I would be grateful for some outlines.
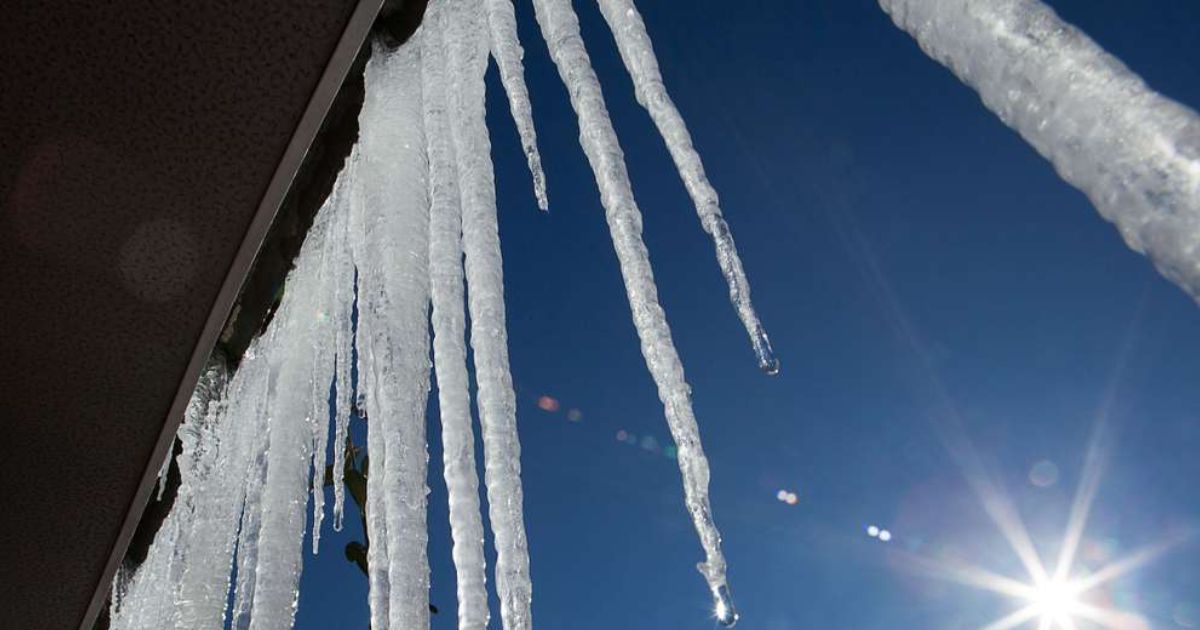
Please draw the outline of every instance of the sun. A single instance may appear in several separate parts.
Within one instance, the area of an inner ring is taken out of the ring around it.
[[[1028,605],[1032,607],[1037,616],[1039,626],[1047,628],[1061,627],[1065,628],[1071,626],[1081,611],[1082,604],[1079,598],[1080,593],[1077,586],[1064,580],[1057,580],[1051,579],[1035,587],[1030,594]]]
[[[1026,574],[1020,578],[1003,575],[974,564],[933,559],[899,549],[891,553],[903,566],[928,576],[952,581],[1009,598],[1016,605],[1012,612],[984,626],[980,630],[1016,630],[1023,627],[1041,630],[1081,630],[1085,628],[1101,628],[1107,630],[1149,630],[1147,619],[1135,612],[1116,609],[1098,603],[1089,595],[1099,588],[1143,567],[1173,547],[1192,539],[1192,531],[1176,532],[1104,566],[1088,569],[1077,565],[1077,558],[1092,507],[1099,489],[1105,452],[1103,423],[1099,423],[1085,452],[1084,468],[1067,519],[1067,524],[1055,562],[1046,562],[1039,554],[1033,539],[1010,498],[993,476],[987,474],[969,443],[961,442],[960,460],[966,479],[990,518],[1024,568]]]

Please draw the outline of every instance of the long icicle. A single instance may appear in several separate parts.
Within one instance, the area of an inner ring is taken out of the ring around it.
[[[460,630],[485,630],[489,621],[484,550],[484,532],[481,513],[466,362],[463,253],[461,235],[461,210],[454,147],[450,137],[443,13],[443,4],[435,2],[427,10],[420,41],[422,59],[423,107],[430,168],[430,275],[433,312],[434,352],[443,442],[443,472],[447,487],[458,605],[458,626]]]
[[[523,517],[523,493],[520,480],[520,446],[516,423],[515,394],[509,369],[502,267],[490,142],[485,120],[485,74],[488,50],[486,18],[479,2],[447,2],[444,25],[450,70],[450,115],[462,202],[462,224],[472,344],[478,388],[478,405],[484,445],[485,481],[488,495],[489,517],[497,551],[495,579],[504,630],[527,630],[532,626],[531,611],[532,587],[530,581],[528,550]]]
[[[382,414],[376,414],[375,375],[370,329],[371,323],[366,313],[378,272],[368,240],[374,217],[367,217],[365,185],[360,174],[364,170],[361,143],[352,152],[348,242],[356,269],[356,288],[358,316],[355,328],[356,367],[357,375],[356,404],[359,414],[368,423],[366,463],[367,488],[365,511],[369,594],[370,628],[375,629],[388,629],[389,601],[386,506],[382,498],[384,490],[385,437],[382,429],[376,429],[377,422],[381,422]],[[360,113],[360,129],[365,117]]]
[[[335,189],[322,210],[329,214],[317,280],[318,294],[315,298],[316,329],[314,333],[314,357],[312,382],[310,390],[310,412],[313,434],[311,482],[313,505],[311,526],[312,548],[314,554],[318,554],[325,509],[324,479],[327,461],[331,414],[329,404],[331,381],[336,379],[338,343],[336,311],[339,307],[337,283],[342,280],[338,275],[338,251],[344,246],[340,238],[344,216],[345,181],[339,178],[335,183]]]
[[[234,550],[237,543],[239,518],[245,507],[247,479],[257,455],[255,436],[265,436],[271,376],[270,362],[265,349],[271,342],[273,330],[251,343],[228,387],[228,401],[223,420],[216,430],[219,444],[217,463],[211,478],[204,483],[195,500],[195,521],[190,545],[199,552],[190,554],[179,583],[174,620],[174,628],[220,627],[224,618]]]
[[[737,619],[726,579],[726,564],[720,548],[720,536],[713,522],[708,494],[709,468],[701,444],[698,427],[691,405],[690,392],[663,310],[660,305],[647,250],[641,237],[642,217],[635,201],[621,149],[604,103],[602,92],[580,34],[578,19],[568,0],[534,0],[537,20],[579,118],[581,143],[595,174],[645,360],[657,386],[673,438],[677,445],[686,503],[706,555],[706,560],[698,567],[708,583],[714,599],[714,614],[723,625],[732,625]]]
[[[371,433],[383,433],[385,458],[382,465],[372,457],[369,495],[381,495],[385,513],[389,595],[387,628],[413,630],[429,627],[429,567],[426,552],[426,476],[427,460],[425,423],[429,376],[429,300],[427,168],[422,118],[420,51],[412,42],[391,53],[377,46],[366,70],[367,95],[362,114],[362,150],[360,168],[367,231],[365,235],[369,257],[360,270],[360,321],[367,324],[373,399]],[[381,542],[373,536],[371,546]]]
[[[730,299],[749,335],[760,369],[771,376],[778,373],[780,365],[751,301],[749,284],[731,232],[721,212],[717,193],[708,179],[699,154],[695,149],[685,122],[666,90],[657,59],[643,20],[632,0],[598,0],[601,11],[610,28],[625,66],[634,84],[637,100],[649,113],[665,143],[695,207],[703,228],[713,239],[719,266],[728,286]]]
[[[258,542],[262,512],[262,493],[266,470],[267,426],[267,416],[271,399],[271,386],[270,359],[256,352],[252,358],[262,365],[265,376],[258,377],[255,387],[248,396],[254,396],[249,405],[241,398],[232,401],[249,410],[259,430],[249,437],[250,443],[249,463],[242,490],[243,504],[239,528],[237,532],[236,575],[233,607],[231,611],[231,629],[236,630],[245,630],[249,628],[251,611],[253,604],[258,556]],[[244,360],[238,374],[249,367]]]
[[[267,468],[262,493],[262,513],[258,538],[258,553],[249,630],[284,630],[293,626],[303,554],[302,550],[308,500],[313,438],[311,395],[314,378],[314,367],[320,353],[316,343],[321,324],[313,316],[320,302],[320,274],[321,254],[329,229],[329,213],[319,213],[302,247],[279,308],[271,324],[280,328],[273,339],[279,341],[270,357],[275,377],[268,427]],[[328,383],[332,376],[332,366],[328,366],[329,371],[318,377]],[[329,422],[327,414],[320,421]]]
[[[339,216],[335,232],[331,237],[337,245],[334,249],[334,272],[335,276],[333,318],[335,341],[335,419],[332,476],[334,494],[333,529],[340,532],[343,526],[345,497],[344,480],[345,460],[351,411],[352,386],[351,382],[352,338],[352,314],[354,295],[355,271],[349,243],[349,189],[352,185],[353,169],[358,150],[353,148],[338,181],[344,179],[347,191],[342,197],[337,209]]]
[[[1050,161],[1066,181],[1086,193],[1103,217],[1114,223],[1129,247],[1148,256],[1164,276],[1200,301],[1200,114],[1150,89],[1143,80],[1077,28],[1063,21],[1051,8],[1036,0],[879,0],[898,26],[910,33],[929,56],[951,69],[961,80],[978,91],[985,105]]]
[[[524,52],[519,40],[513,4],[511,0],[483,0],[486,9],[490,38],[490,50],[497,63],[501,80],[508,98],[511,113],[516,125],[532,178],[537,204],[542,211],[548,211],[547,185],[538,148],[529,92],[524,80],[523,56]]]

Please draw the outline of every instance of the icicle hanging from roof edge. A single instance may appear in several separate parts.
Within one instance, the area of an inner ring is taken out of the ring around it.
[[[319,212],[298,256],[295,268],[289,276],[288,288],[269,327],[277,328],[267,352],[275,378],[268,421],[267,468],[262,490],[262,513],[259,529],[257,562],[249,628],[253,630],[279,630],[291,628],[294,622],[308,500],[313,431],[311,397],[295,394],[312,391],[315,365],[319,354],[317,338],[321,324],[315,316],[321,300],[320,267],[324,241],[329,231],[329,214]],[[321,377],[327,384],[332,377],[332,366],[328,366],[330,372]],[[327,414],[321,421],[328,422]]]
[[[312,418],[313,440],[311,483],[313,505],[312,528],[312,549],[314,554],[318,553],[324,514],[324,485],[331,416],[329,403],[331,382],[336,380],[338,365],[336,357],[339,350],[339,325],[343,323],[338,316],[345,295],[337,286],[346,279],[339,274],[345,245],[342,236],[344,230],[347,181],[340,176],[335,183],[334,188],[321,211],[328,214],[327,224],[318,273],[315,317],[313,379],[310,394],[310,414]]]
[[[1052,163],[1064,180],[1086,193],[1103,217],[1114,223],[1130,248],[1148,256],[1164,276],[1200,301],[1200,118],[1195,111],[1151,90],[1144,81],[1078,29],[1061,20],[1053,10],[1037,0],[879,0],[898,26],[913,35],[924,52],[953,71],[963,82],[977,90],[986,105]]]
[[[461,212],[456,161],[449,123],[446,62],[442,2],[435,1],[428,7],[420,36],[422,63],[423,112],[430,174],[430,272],[435,367],[443,442],[443,472],[447,487],[458,605],[458,630],[485,630],[489,620],[483,528],[474,445],[465,341],[464,281]]]
[[[368,332],[370,434],[383,434],[383,462],[372,457],[368,496],[381,496],[386,516],[388,628],[411,630],[429,627],[429,567],[426,552],[426,460],[425,420],[429,380],[429,301],[427,167],[422,119],[421,72],[418,46],[412,41],[391,53],[377,46],[366,68],[366,97],[362,111],[358,182],[361,186],[365,258],[359,266],[360,296],[359,322]],[[381,541],[374,536],[370,542],[372,548]]]
[[[236,413],[230,412],[238,421],[252,429],[242,437],[247,442],[238,446],[246,451],[241,487],[242,500],[240,517],[233,515],[233,525],[236,529],[236,576],[233,607],[230,613],[233,630],[246,630],[249,626],[255,586],[262,507],[262,492],[266,474],[267,418],[271,402],[273,377],[270,358],[258,350],[258,343],[269,348],[268,342],[256,340],[243,360],[235,377],[246,376],[248,386],[231,394],[231,407],[236,403],[241,409]],[[274,335],[276,329],[270,328],[269,335]]]
[[[780,365],[751,301],[749,284],[731,232],[721,212],[717,193],[708,179],[699,154],[694,147],[685,122],[666,90],[651,40],[644,23],[632,0],[598,0],[601,11],[614,37],[624,64],[634,84],[637,100],[649,113],[665,143],[695,207],[703,228],[713,239],[719,266],[728,286],[730,299],[750,338],[760,369],[771,376],[778,373]]]
[[[547,184],[541,161],[533,118],[531,101],[524,77],[523,52],[518,35],[514,8],[511,0],[483,0],[486,7],[491,53],[497,64],[503,85],[508,98],[511,113],[518,132],[532,178],[537,204],[542,211],[548,211]]]
[[[708,495],[709,467],[703,452],[690,398],[690,391],[663,310],[660,306],[647,251],[641,237],[641,214],[634,199],[621,148],[605,107],[601,89],[580,35],[578,19],[568,0],[534,0],[537,20],[579,118],[581,143],[595,174],[645,360],[658,388],[672,435],[678,447],[678,460],[683,478],[686,502],[707,558],[699,567],[712,592],[716,616],[723,625],[731,625],[737,621],[726,579],[726,564],[720,548],[720,536],[712,520]]]
[[[471,336],[478,392],[477,399],[484,446],[485,482],[488,496],[489,518],[497,552],[495,580],[504,630],[526,630],[532,626],[528,546],[523,519],[523,494],[520,478],[520,443],[517,431],[515,394],[509,367],[501,253],[498,230],[494,178],[488,131],[485,120],[485,83],[488,49],[486,18],[480,3],[447,2],[444,24],[450,71],[450,117],[462,203],[462,226]]]
[[[197,550],[189,541],[196,514],[195,497],[213,471],[213,465],[218,451],[216,429],[221,422],[222,396],[226,380],[225,366],[219,361],[210,361],[201,374],[197,387],[187,407],[178,433],[182,447],[178,460],[181,480],[174,503],[149,549],[145,560],[125,584],[114,583],[114,594],[120,593],[123,597],[112,599],[110,611],[110,626],[115,630],[171,626],[181,577],[185,565]]]
[[[238,369],[230,378],[220,422],[216,428],[218,453],[212,476],[202,485],[195,499],[195,520],[192,526],[191,548],[200,551],[189,556],[180,579],[173,623],[166,626],[180,628],[218,627],[223,623],[235,544],[238,537],[238,524],[245,500],[245,484],[255,453],[253,449],[255,438],[265,430],[265,395],[270,376],[268,361],[260,351],[264,341],[256,339],[247,350]]]
[[[344,182],[344,193],[337,208],[339,216],[335,232],[332,237],[337,244],[334,248],[334,292],[333,323],[335,338],[335,379],[334,458],[332,476],[334,494],[333,529],[340,532],[343,526],[345,497],[344,480],[345,461],[351,411],[352,380],[351,373],[355,269],[349,241],[350,211],[349,207],[357,149],[353,149],[338,180]]]
[[[365,462],[367,479],[366,512],[366,536],[371,628],[388,628],[388,606],[389,598],[386,507],[382,499],[383,474],[373,475],[371,471],[382,471],[386,457],[383,430],[372,430],[371,420],[376,404],[373,390],[376,379],[370,339],[370,321],[365,315],[369,279],[373,285],[375,275],[366,270],[374,269],[366,239],[370,229],[364,201],[364,193],[359,174],[362,170],[360,145],[354,145],[350,185],[348,242],[356,270],[356,288],[358,317],[354,333],[357,359],[356,368],[357,373],[356,406],[360,415],[368,424]],[[369,89],[366,97],[373,98]]]

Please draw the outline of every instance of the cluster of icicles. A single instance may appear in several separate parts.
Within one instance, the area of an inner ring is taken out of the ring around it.
[[[423,25],[410,43],[393,53],[377,48],[368,64],[360,141],[307,237],[274,320],[230,375],[217,363],[206,369],[179,433],[181,485],[174,506],[138,572],[115,581],[112,628],[290,628],[295,617],[308,496],[313,496],[313,551],[319,543],[324,510],[321,482],[327,451],[333,451],[334,529],[343,521],[343,461],[351,403],[371,418],[367,449],[371,464],[366,511],[372,628],[415,629],[429,627],[426,513],[426,405],[430,382],[431,331],[457,583],[459,629],[486,629],[489,616],[466,349],[468,312],[491,529],[497,552],[494,580],[505,630],[531,629],[531,595],[513,388],[509,368],[493,169],[484,112],[484,75],[490,55],[495,58],[529,164],[539,207],[548,207],[511,0],[431,0]],[[1166,276],[1200,299],[1200,116],[1149,89],[1136,75],[1037,0],[880,0],[882,7],[930,53],[980,92],[986,104],[1054,163],[1066,180],[1084,190],[1134,249],[1146,253]],[[708,470],[683,373],[657,293],[624,160],[569,0],[533,0],[537,20],[579,118],[581,144],[594,171],[645,360],[656,383],[678,453],[686,501],[706,556],[700,567],[714,598],[714,614],[725,626],[737,622],[708,498]],[[686,127],[665,90],[644,24],[630,0],[598,0],[642,103],[659,129],[717,252],[718,262],[763,371],[775,374],[779,367],[752,307],[741,263]],[[335,390],[330,449],[330,384]]]
[[[539,206],[548,207],[511,0],[433,0],[412,41],[393,52],[377,46],[366,68],[366,96],[360,116],[360,139],[304,242],[277,313],[231,374],[218,364],[207,367],[179,433],[181,482],[176,501],[140,569],[114,583],[112,628],[290,628],[295,620],[308,502],[311,495],[313,551],[319,544],[325,507],[322,489],[328,451],[333,453],[333,527],[340,530],[344,512],[343,469],[351,408],[370,418],[366,449],[370,464],[366,511],[371,628],[412,630],[430,626],[426,515],[426,417],[431,345],[440,411],[460,629],[486,629],[490,617],[465,339],[472,344],[490,526],[497,554],[493,577],[505,630],[530,629],[532,593],[523,513],[515,398],[509,366],[493,168],[485,112],[485,73],[490,56],[495,58],[529,165]],[[708,496],[709,473],[682,368],[657,292],[626,167],[569,0],[535,0],[536,17],[578,116],[581,143],[596,177],[644,357],[657,386],[678,453],[687,505],[705,552],[699,567],[714,597],[715,617],[726,626],[737,622]],[[645,27],[631,0],[599,1],[642,102],[659,128],[715,248],[737,312],[748,330],[761,369],[773,375],[779,367],[749,300],[747,282],[727,226],[680,114],[667,96]]]

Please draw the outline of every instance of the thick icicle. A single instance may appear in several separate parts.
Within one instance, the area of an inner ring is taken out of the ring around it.
[[[625,66],[634,83],[637,100],[650,114],[666,145],[696,209],[704,229],[713,239],[719,266],[728,285],[730,298],[750,337],[760,368],[767,374],[777,374],[780,365],[751,301],[749,284],[731,233],[720,209],[717,193],[708,180],[700,156],[694,147],[684,119],[667,93],[652,44],[644,23],[632,0],[598,0],[601,11],[613,34]]]
[[[320,256],[329,228],[329,213],[320,213],[306,238],[289,279],[289,285],[271,325],[277,327],[270,359],[275,378],[268,422],[267,469],[262,488],[262,512],[258,538],[258,551],[250,626],[251,630],[287,629],[292,627],[297,602],[313,440],[311,394],[313,390],[314,370],[319,354],[318,334],[322,324],[316,316],[321,299]],[[333,366],[321,378],[328,384]]]
[[[355,331],[355,347],[357,351],[357,405],[359,412],[369,423],[367,438],[368,490],[365,504],[370,614],[371,628],[378,629],[388,628],[388,611],[389,591],[385,504],[381,498],[385,457],[384,431],[373,429],[369,412],[375,408],[375,397],[372,389],[376,380],[370,339],[370,323],[365,315],[367,278],[374,278],[370,249],[367,239],[368,222],[364,187],[360,180],[361,150],[357,145],[351,156],[349,214],[348,242],[356,268],[358,304],[359,314]],[[370,471],[380,471],[377,476]]]
[[[537,202],[540,209],[544,211],[548,210],[548,202],[545,177],[538,148],[529,93],[524,80],[523,56],[524,52],[520,44],[512,0],[483,0],[486,7],[488,25],[490,33],[490,50],[497,63],[503,86],[507,95],[511,111],[531,173]]]
[[[489,621],[483,529],[474,446],[468,375],[466,364],[463,254],[461,235],[461,212],[455,156],[449,125],[446,63],[443,33],[443,4],[435,1],[427,10],[421,35],[423,111],[430,173],[430,272],[435,366],[443,439],[443,471],[447,487],[458,600],[458,626],[460,630],[485,630]]]
[[[379,498],[386,515],[385,533],[388,573],[388,628],[414,630],[429,627],[429,568],[426,553],[426,467],[425,417],[429,380],[429,301],[427,167],[422,119],[421,72],[418,46],[409,44],[392,53],[377,47],[366,69],[367,94],[361,116],[359,179],[362,189],[363,233],[365,258],[360,262],[359,321],[367,330],[370,435],[383,435],[383,460],[371,457],[368,496]],[[373,534],[370,543],[372,549],[383,541]]]
[[[959,78],[979,92],[985,105],[1053,163],[1063,179],[1085,192],[1104,218],[1114,223],[1129,247],[1146,254],[1164,275],[1200,301],[1200,117],[1196,112],[1153,91],[1135,74],[1079,30],[1061,20],[1051,8],[1036,0],[879,0],[896,24],[914,36],[926,53],[952,70]]]
[[[484,445],[485,483],[488,495],[489,517],[497,551],[495,581],[505,630],[526,630],[532,626],[528,548],[523,519],[523,494],[520,479],[520,446],[516,423],[515,394],[509,367],[503,286],[503,276],[496,207],[493,166],[490,159],[490,141],[485,120],[485,74],[489,42],[483,6],[477,2],[446,2],[444,18],[446,46],[449,58],[450,118],[462,204],[462,226],[472,343],[478,389],[477,400]]]
[[[720,536],[712,519],[708,494],[709,468],[702,449],[698,428],[691,405],[690,394],[663,310],[660,306],[647,251],[641,237],[642,219],[634,198],[621,148],[607,112],[598,80],[592,68],[580,34],[578,19],[568,0],[534,0],[536,15],[543,35],[579,118],[581,143],[595,174],[645,360],[658,388],[673,438],[677,445],[686,503],[706,554],[706,560],[698,566],[714,596],[714,611],[723,625],[731,625],[737,621],[726,580],[726,564],[720,548]]]
[[[226,407],[222,420],[215,430],[217,437],[217,462],[209,479],[201,485],[195,499],[195,518],[189,545],[196,553],[189,553],[180,581],[174,620],[175,629],[223,626],[233,556],[238,534],[239,515],[243,512],[247,476],[257,455],[255,437],[265,433],[269,386],[271,377],[269,362],[263,349],[268,343],[269,336],[254,341],[246,352],[237,371],[230,380]]]
[[[214,466],[219,450],[217,432],[222,423],[223,399],[226,377],[224,365],[219,361],[212,361],[204,370],[187,408],[178,434],[182,447],[178,462],[181,481],[171,510],[157,533],[144,562],[122,588],[125,598],[124,602],[114,599],[111,614],[111,627],[116,630],[171,626],[184,568],[196,553],[204,553],[190,541],[197,516],[197,495],[202,492],[215,470]]]

